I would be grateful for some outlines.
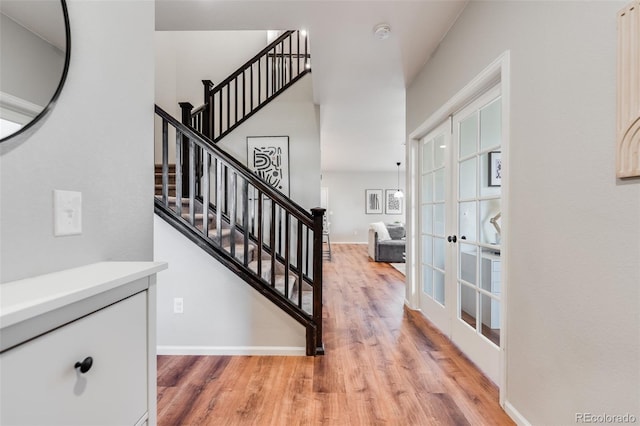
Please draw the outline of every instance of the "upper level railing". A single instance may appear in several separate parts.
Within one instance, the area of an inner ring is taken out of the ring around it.
[[[291,316],[305,326],[307,331],[307,355],[322,354],[322,221],[324,209],[312,209],[310,213],[259,178],[246,167],[216,145],[204,138],[192,128],[181,123],[156,105],[155,110],[162,142],[162,196],[156,196],[155,204],[157,213],[263,294]],[[176,182],[175,197],[169,196],[169,164],[175,164]],[[175,152],[169,149],[170,140],[175,141]],[[196,158],[201,158],[201,164],[197,165]]]
[[[212,140],[217,142],[254,114],[291,85],[311,71],[308,35],[303,31],[286,31],[256,55],[223,81],[216,85],[209,80],[203,80],[204,90],[204,104],[196,109],[189,103],[180,103],[183,110],[183,117],[190,117],[189,125]]]

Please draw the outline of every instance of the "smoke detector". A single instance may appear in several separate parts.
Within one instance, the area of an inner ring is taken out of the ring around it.
[[[374,28],[374,35],[376,39],[383,40],[387,39],[390,35],[391,29],[390,25],[385,23],[377,24]]]

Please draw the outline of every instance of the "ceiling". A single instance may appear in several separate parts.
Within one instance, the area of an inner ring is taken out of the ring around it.
[[[298,0],[278,1],[156,0],[156,30],[249,30],[308,29],[311,45],[314,97],[321,110],[321,166],[323,171],[397,171],[396,161],[404,162],[405,122],[405,89],[429,58],[467,3],[467,0],[327,1]],[[382,22],[391,25],[391,36],[385,40],[377,40],[373,34],[374,27]]]
[[[66,37],[64,19],[61,3],[49,0],[0,0],[0,12],[54,46],[65,52],[66,49]]]

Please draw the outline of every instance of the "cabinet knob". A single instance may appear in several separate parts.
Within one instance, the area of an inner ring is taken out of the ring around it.
[[[455,235],[451,236],[448,236],[447,238],[448,242],[451,242],[456,243],[457,241],[457,236]]]
[[[75,364],[75,368],[79,368],[81,373],[85,373],[89,371],[92,367],[93,361],[92,357],[87,357],[81,362],[76,362]]]

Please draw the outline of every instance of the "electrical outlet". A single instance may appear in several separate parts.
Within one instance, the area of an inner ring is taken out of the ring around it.
[[[54,236],[78,235],[82,233],[82,193],[75,191],[53,190],[54,206]]]
[[[184,309],[183,298],[179,298],[177,297],[175,298],[174,299],[174,305],[173,310],[175,314],[182,314]]]

